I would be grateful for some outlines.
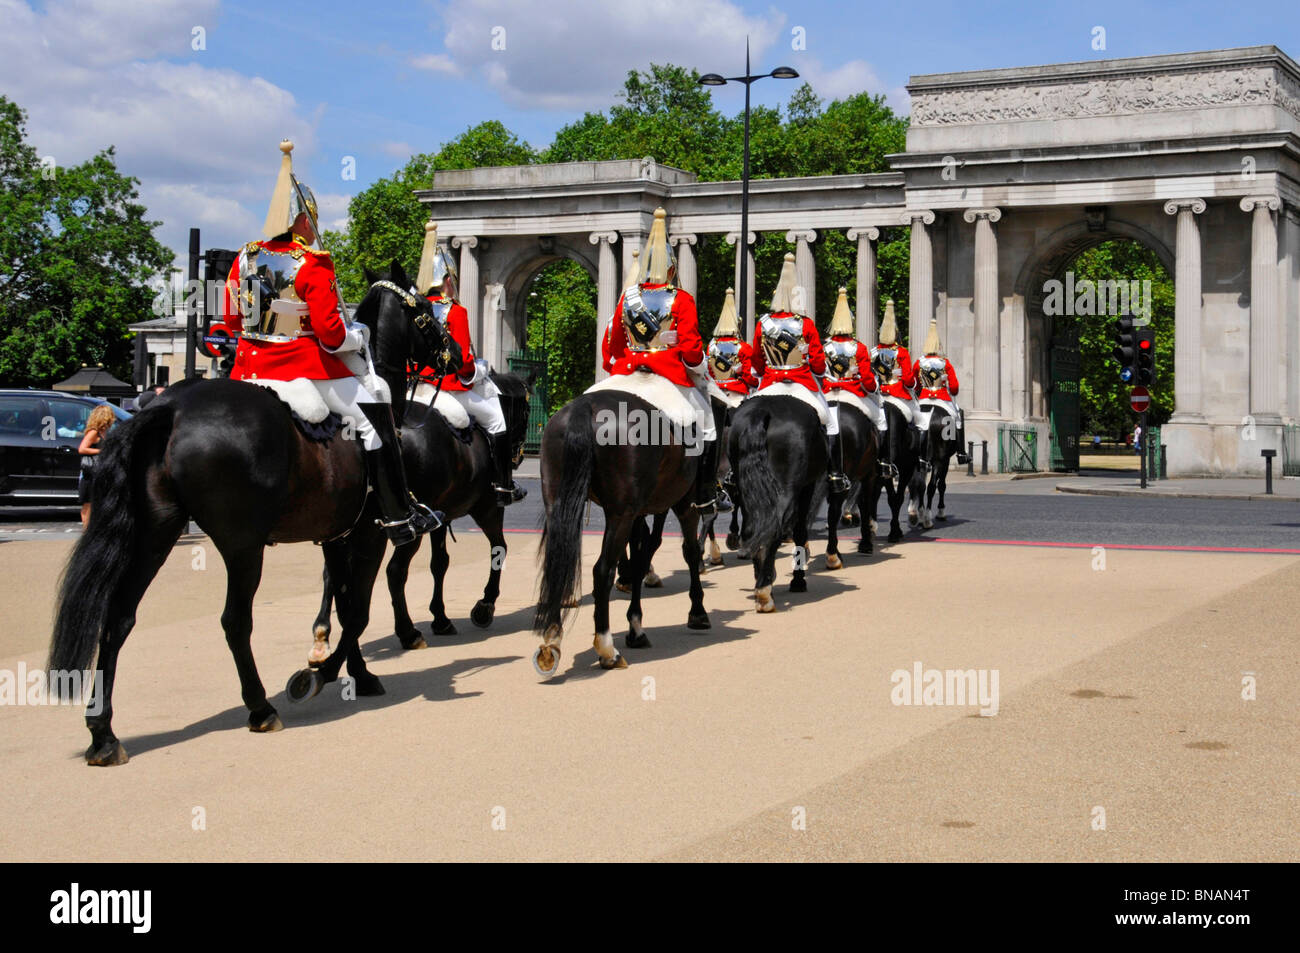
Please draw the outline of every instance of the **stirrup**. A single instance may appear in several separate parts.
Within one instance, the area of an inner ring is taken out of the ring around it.
[[[898,473],[897,466],[891,463],[882,461],[878,464],[881,476],[887,479],[893,479],[897,477]]]
[[[701,515],[712,515],[716,510],[716,498],[711,498],[706,501],[696,501],[691,504],[692,509]]]
[[[734,508],[734,504],[726,490],[720,487],[717,494],[716,503],[717,509],[719,513],[731,512]]]
[[[847,493],[851,487],[851,482],[844,473],[828,473],[827,477],[830,488],[833,492],[840,493]]]
[[[956,455],[958,464],[960,465],[964,465],[969,463],[971,459],[970,455],[963,451],[958,451]]]

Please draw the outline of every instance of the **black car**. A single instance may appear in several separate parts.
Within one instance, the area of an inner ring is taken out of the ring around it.
[[[100,399],[49,391],[0,390],[0,506],[47,506],[76,504],[80,459],[78,450],[91,410],[107,402]],[[109,403],[119,421],[127,420],[131,415]]]

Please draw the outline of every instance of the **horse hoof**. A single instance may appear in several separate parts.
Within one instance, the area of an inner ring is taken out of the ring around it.
[[[903,538],[903,533],[899,530],[891,530],[887,538],[889,542],[894,543],[901,541]]]
[[[775,611],[776,605],[774,601],[771,597],[771,586],[760,588],[755,590],[756,611],[760,613],[770,613]]]
[[[458,631],[449,618],[440,623],[435,620],[431,625],[431,630],[432,634],[440,636],[450,636],[458,634]]]
[[[404,650],[416,650],[426,648],[427,644],[424,638],[418,631],[413,629],[410,633],[397,635],[400,643]]]
[[[711,623],[706,612],[701,612],[697,614],[692,613],[688,617],[688,628],[694,630],[703,630],[711,628]]]
[[[314,641],[307,660],[309,666],[317,666],[327,661],[331,653],[328,637],[328,633],[321,634],[320,627],[314,633]]]
[[[472,609],[470,618],[473,624],[480,628],[488,628],[494,620],[495,608],[494,604],[481,599]]]
[[[615,587],[618,591],[625,593],[631,593],[631,586],[625,582],[616,580]]]
[[[249,731],[257,733],[268,733],[283,730],[284,726],[277,713],[272,709],[269,713],[260,717],[254,713],[249,715]]]
[[[561,655],[560,649],[556,646],[542,645],[534,652],[532,659],[533,666],[538,675],[544,678],[549,678],[556,674]]]
[[[643,632],[628,631],[625,641],[627,648],[635,648],[639,649],[652,647],[647,635]]]
[[[736,551],[739,546],[739,538],[738,534],[733,532],[728,534],[725,539],[725,545],[729,551]]]
[[[807,586],[806,579],[799,578],[792,580],[789,587],[789,591],[793,593],[802,593],[807,591]]]
[[[869,539],[863,538],[859,542],[857,546],[857,551],[859,554],[868,555],[874,553],[873,544]]]
[[[289,700],[294,703],[301,703],[319,694],[325,683],[319,673],[314,668],[297,671],[288,681],[286,685],[286,694]]]
[[[663,588],[663,582],[660,576],[653,571],[648,571],[643,580],[643,586],[646,588]]]
[[[97,748],[93,745],[87,749],[85,756],[86,763],[91,766],[115,766],[127,763],[129,758],[119,740],[115,739]]]
[[[708,561],[708,565],[713,566],[720,566],[724,565],[724,560],[721,554],[709,557]]]
[[[908,513],[908,522],[910,526],[915,526],[918,524],[919,518],[916,514]]]
[[[826,568],[829,570],[837,570],[843,567],[843,562],[839,555],[835,553],[828,553],[826,557]]]
[[[944,512],[940,511],[936,516],[937,519],[941,521],[946,521],[948,518]]]
[[[599,657],[599,663],[601,668],[606,670],[621,669],[626,669],[629,665],[624,657],[617,653],[613,659],[608,659],[604,657]]]

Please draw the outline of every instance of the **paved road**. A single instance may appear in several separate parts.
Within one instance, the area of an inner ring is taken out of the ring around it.
[[[1001,540],[1013,542],[1056,543],[1285,550],[1300,551],[1300,508],[1290,502],[1184,499],[1140,499],[1079,496],[1057,493],[1055,478],[1019,480],[993,477],[956,482],[948,491],[948,518],[926,534],[912,529],[912,535],[954,540]],[[22,511],[0,509],[0,539],[62,538],[79,533],[75,510]],[[519,481],[530,491],[526,500],[510,508],[506,526],[515,531],[537,531],[541,525],[540,483],[536,478],[524,477]],[[599,510],[592,507],[587,524],[588,531],[599,532],[604,524]],[[813,526],[814,539],[825,539],[824,519],[819,519]],[[465,518],[455,523],[455,530],[472,529],[472,522]],[[675,518],[669,518],[668,533],[679,533]],[[851,538],[856,539],[857,529],[848,529]],[[883,501],[879,513],[887,512]]]

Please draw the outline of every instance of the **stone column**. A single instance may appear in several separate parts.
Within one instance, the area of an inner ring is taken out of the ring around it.
[[[674,249],[677,260],[677,286],[688,293],[693,297],[697,297],[697,268],[693,249],[697,241],[696,234],[676,234],[669,237],[670,244]]]
[[[459,276],[460,285],[457,289],[461,303],[465,307],[472,341],[476,343],[483,340],[482,314],[480,308],[482,294],[480,286],[479,266],[477,254],[479,239],[474,236],[454,236],[451,240],[451,247],[460,249]]]
[[[602,343],[605,329],[617,305],[619,276],[612,244],[620,239],[617,232],[596,232],[589,235],[589,242],[598,246],[598,296],[596,330],[595,379],[600,380],[608,376],[602,365]]]
[[[905,212],[901,221],[911,227],[910,245],[909,308],[907,343],[909,350],[919,346],[924,339],[930,322],[934,316],[933,289],[934,285],[932,241],[929,228],[937,220],[934,211],[916,209]]]
[[[962,215],[966,222],[975,224],[974,274],[975,352],[973,411],[995,415],[1000,414],[1000,302],[998,282],[999,261],[996,231],[993,226],[1002,216],[999,208],[966,209]]]
[[[795,308],[816,322],[817,316],[815,305],[815,262],[810,245],[817,240],[817,233],[813,230],[791,230],[786,233],[786,241],[796,243],[796,271],[798,287],[803,289],[802,309],[796,302]]]
[[[1240,209],[1252,213],[1250,308],[1250,413],[1258,423],[1276,423],[1279,417],[1280,395],[1277,367],[1277,351],[1280,346],[1278,312],[1277,249],[1277,224],[1275,215],[1282,206],[1277,196],[1252,196],[1241,199]]]
[[[878,288],[876,249],[875,243],[879,238],[879,229],[874,227],[848,229],[847,236],[849,240],[857,242],[857,256],[856,269],[857,279],[856,312],[857,340],[870,346],[876,345]]]
[[[1200,198],[1168,200],[1163,207],[1167,215],[1176,215],[1175,308],[1175,412],[1171,418],[1171,422],[1189,422],[1203,420],[1202,361],[1202,298],[1201,241],[1197,216],[1206,210],[1206,202]]]
[[[746,340],[752,340],[756,318],[755,273],[755,260],[752,248],[757,234],[751,231],[748,235],[745,252],[747,256],[747,289],[740,289],[740,260],[741,248],[738,242],[739,232],[727,233],[726,238],[728,244],[737,245],[734,274],[734,286],[738,293],[744,295],[741,304],[743,311],[744,328]]]

